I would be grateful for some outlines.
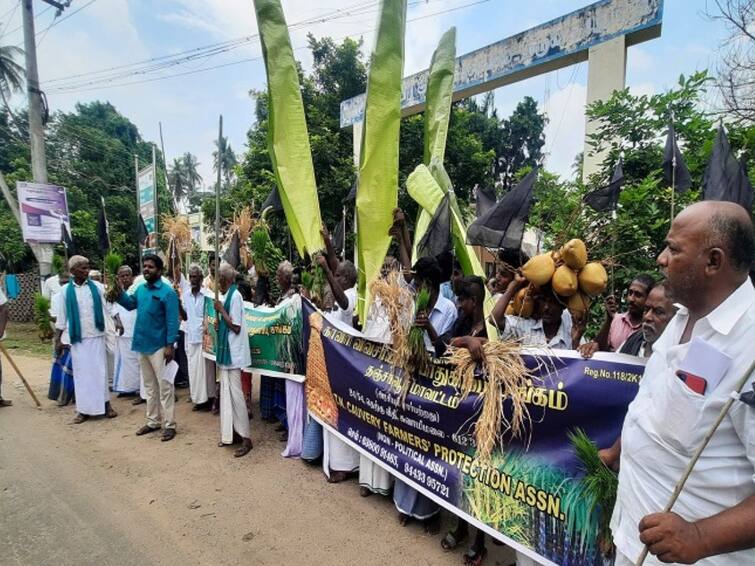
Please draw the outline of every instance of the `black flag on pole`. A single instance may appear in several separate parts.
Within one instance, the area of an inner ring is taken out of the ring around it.
[[[744,163],[739,161],[733,153],[722,125],[720,125],[714,143],[710,159],[706,168],[703,180],[703,195],[702,200],[713,200],[734,202],[743,206],[746,210],[751,211],[753,200],[753,188],[747,175]]]
[[[354,202],[356,199],[357,190],[358,186],[358,176],[354,181],[347,196],[343,199],[343,203]]]
[[[237,230],[233,235],[230,244],[223,257],[224,261],[231,265],[235,269],[237,269],[240,263],[240,243],[239,234]]]
[[[681,152],[677,145],[673,123],[669,121],[669,125],[664,152],[663,170],[664,174],[664,179],[668,187],[673,187],[677,193],[684,193],[690,188],[692,183],[690,174]]]
[[[110,248],[109,233],[109,225],[106,217],[104,197],[101,197],[101,206],[99,212],[97,224],[98,247],[100,252],[104,257],[107,254]]]
[[[75,247],[69,230],[65,222],[61,222],[61,241],[67,251],[68,255],[75,255]]]
[[[451,241],[450,206],[450,196],[446,194],[437,207],[433,215],[426,231],[419,243],[417,249],[418,257],[431,257],[436,258],[442,254],[450,252],[452,248]]]
[[[611,180],[608,185],[595,190],[585,195],[583,199],[585,203],[598,212],[611,211],[615,210],[618,203],[620,191],[624,183],[623,163],[620,158],[614,169]]]
[[[137,235],[138,244],[143,246],[145,245],[149,235],[146,225],[143,218],[141,214],[138,214],[138,218]]]
[[[471,224],[467,232],[467,243],[471,245],[478,245],[490,248],[500,248],[512,250],[516,250],[520,248],[525,227],[533,201],[533,193],[539,170],[536,166],[511,190],[486,213]]]
[[[269,194],[265,200],[262,205],[261,210],[264,210],[269,207],[272,207],[273,212],[279,212],[283,210],[282,202],[281,201],[277,186],[274,186],[272,190]]]
[[[495,195],[491,195],[486,191],[478,186],[476,186],[473,193],[475,201],[476,218],[479,218],[485,214],[495,206],[496,202]]]

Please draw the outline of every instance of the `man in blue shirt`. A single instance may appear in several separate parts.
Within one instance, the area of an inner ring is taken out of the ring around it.
[[[162,407],[163,427],[162,441],[172,440],[176,433],[176,425],[174,417],[175,391],[173,383],[163,379],[165,365],[174,359],[174,344],[177,340],[179,323],[178,299],[174,290],[162,281],[163,260],[155,254],[146,254],[143,259],[143,275],[146,283],[139,286],[131,296],[122,290],[117,302],[128,310],[137,310],[132,345],[132,350],[139,352],[140,364],[147,400],[147,423],[136,432],[137,436],[160,430],[160,406]]]

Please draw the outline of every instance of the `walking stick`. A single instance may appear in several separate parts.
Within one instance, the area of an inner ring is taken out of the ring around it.
[[[16,364],[3,344],[0,341],[0,350],[5,356],[8,360],[15,371],[22,381],[27,390],[33,399],[38,409],[41,409],[41,404],[25,378]]]
[[[699,458],[730,409],[735,400],[738,400],[739,394],[751,375],[755,370],[755,358],[747,370],[744,373],[736,385],[735,389],[722,408],[715,422],[704,438],[701,444],[688,464],[683,475],[677,484],[672,495],[663,512],[668,513],[679,498],[684,486]],[[649,547],[646,545],[634,566],[642,566],[649,552]]]

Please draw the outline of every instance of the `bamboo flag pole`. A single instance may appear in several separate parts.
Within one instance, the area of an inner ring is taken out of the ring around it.
[[[215,201],[215,261],[214,294],[215,302],[219,301],[219,256],[220,210],[220,195],[222,162],[222,157],[221,153],[223,130],[223,120],[221,114],[219,118],[218,153],[218,158],[217,177]],[[217,325],[216,327],[216,355],[215,372],[216,382],[219,381],[219,371],[217,361]],[[215,310],[216,321],[219,321],[219,313]]]
[[[671,203],[670,210],[671,222],[672,224],[675,214],[675,194],[676,172],[677,165],[676,152],[676,146],[675,131],[674,129],[672,141],[673,145],[672,158],[672,171],[671,194]],[[672,110],[670,113],[670,120],[671,126],[673,129],[674,118]]]
[[[25,378],[5,347],[0,341],[0,349],[16,372],[22,382],[34,401],[38,409],[41,409],[41,404]]]
[[[677,483],[671,497],[664,510],[664,514],[670,512],[682,492],[683,488],[699,458],[730,409],[735,400],[739,400],[739,394],[755,370],[755,358],[737,383],[735,389],[722,408],[716,420],[705,436],[701,444],[696,451],[687,466],[684,473],[681,478]],[[649,552],[649,547],[646,545],[637,561],[634,566],[642,566]]]

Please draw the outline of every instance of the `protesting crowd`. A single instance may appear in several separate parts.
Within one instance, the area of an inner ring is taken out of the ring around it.
[[[420,328],[425,349],[436,357],[461,348],[480,360],[491,324],[503,340],[556,351],[577,350],[584,359],[610,351],[647,360],[637,396],[629,407],[620,437],[599,452],[605,465],[618,472],[618,492],[611,522],[616,564],[634,564],[646,544],[657,561],[719,565],[755,563],[755,440],[755,403],[745,394],[733,405],[697,463],[672,512],[662,512],[689,459],[712,424],[743,371],[752,364],[752,338],[755,334],[755,291],[749,274],[755,258],[752,222],[743,207],[731,203],[707,201],[688,206],[673,220],[655,273],[637,273],[621,297],[605,297],[605,316],[591,340],[584,336],[588,321],[548,284],[533,289],[531,316],[506,313],[517,292],[530,285],[521,268],[529,258],[501,252],[494,277],[463,276],[452,254],[421,258],[411,265],[408,232],[403,213],[395,211],[392,232],[395,255],[385,258],[380,279],[393,280],[424,306],[415,312],[414,302],[401,305],[413,328]],[[439,533],[441,506],[391,473],[307,414],[303,385],[277,376],[259,376],[259,413],[252,402],[252,368],[244,303],[271,306],[291,299],[301,309],[301,297],[311,300],[326,318],[369,339],[390,344],[391,332],[381,298],[376,299],[362,327],[356,318],[357,272],[353,263],[337,256],[326,229],[322,228],[326,249],[307,266],[281,261],[274,274],[242,273],[211,255],[207,273],[197,264],[166,278],[162,253],[143,255],[141,275],[135,278],[131,267],[123,265],[106,288],[86,257],[71,256],[65,269],[45,282],[55,327],[55,357],[48,396],[61,406],[76,403],[75,424],[97,417],[117,418],[111,397],[129,397],[146,406],[145,422],[136,435],[159,434],[162,441],[171,441],[181,429],[176,420],[176,388],[187,387],[194,410],[216,415],[219,446],[235,445],[234,457],[246,456],[253,450],[253,414],[279,431],[286,448],[283,455],[321,466],[329,483],[358,478],[361,496],[392,496],[402,526],[417,520],[430,535]],[[462,517],[439,541],[446,552],[468,543],[464,564],[481,564],[486,555],[485,531],[478,529],[471,537],[468,524]],[[678,367],[699,344],[707,375],[681,375]],[[317,297],[301,282],[317,265],[328,283]],[[214,359],[202,354],[207,323],[215,326],[217,346]],[[205,317],[205,297],[213,301],[217,320]],[[0,296],[0,334],[4,333],[7,307]],[[534,564],[531,558],[517,552],[517,564]],[[491,308],[485,317],[486,287]]]

